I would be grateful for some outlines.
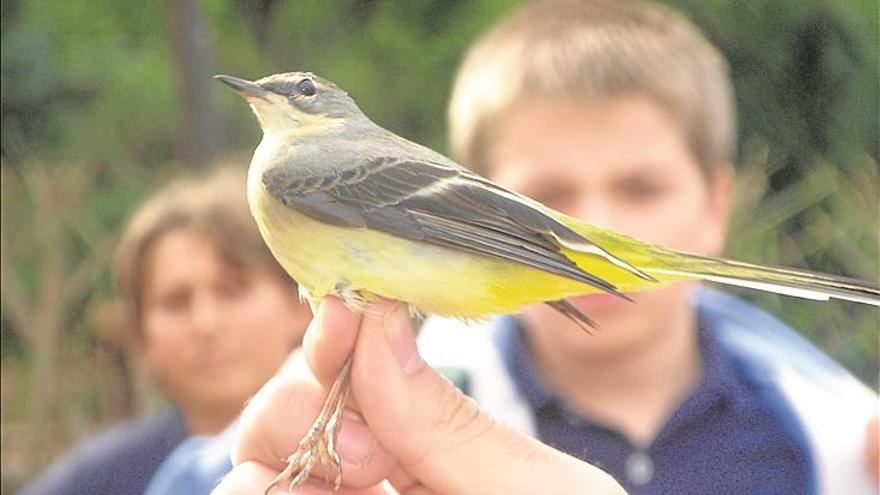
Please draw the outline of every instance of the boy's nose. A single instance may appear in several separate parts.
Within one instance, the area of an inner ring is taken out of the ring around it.
[[[612,228],[613,213],[613,208],[602,198],[594,194],[589,196],[583,195],[574,202],[568,214],[597,226],[608,228]]]
[[[220,305],[212,296],[202,294],[194,299],[192,311],[192,330],[194,334],[200,337],[207,337],[213,335],[222,327],[223,319]]]

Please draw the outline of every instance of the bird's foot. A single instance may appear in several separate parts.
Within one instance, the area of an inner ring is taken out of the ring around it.
[[[287,466],[281,471],[267,488],[265,492],[267,495],[271,489],[277,485],[287,482],[290,491],[304,484],[308,480],[312,470],[317,465],[325,466],[333,477],[331,481],[329,473],[326,481],[334,486],[334,490],[338,490],[341,484],[342,474],[341,460],[335,448],[339,422],[338,418],[325,418],[319,417],[311,426],[308,433],[300,442],[296,451],[287,458]]]
[[[327,469],[327,483],[333,485],[336,492],[340,489],[342,478],[342,461],[336,450],[336,443],[341,425],[342,415],[348,394],[351,363],[351,356],[345,362],[324,403],[318,416],[312,424],[304,438],[300,441],[296,450],[287,459],[287,465],[265,490],[264,495],[268,495],[272,488],[284,482],[288,482],[288,487],[290,491],[302,485],[308,480],[313,468],[318,465]]]

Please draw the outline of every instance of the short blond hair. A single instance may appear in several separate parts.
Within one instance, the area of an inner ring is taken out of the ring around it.
[[[534,96],[560,96],[568,98],[606,98],[632,94],[644,94],[656,101],[683,126],[691,152],[709,176],[719,166],[730,163],[735,145],[735,112],[727,65],[722,56],[684,16],[665,6],[627,0],[539,0],[528,4],[498,25],[470,48],[458,72],[449,109],[451,149],[454,157],[462,163],[481,171],[486,171],[486,146],[490,142],[493,124],[502,113],[522,98]]]
[[[149,251],[164,234],[177,229],[192,229],[212,240],[226,262],[233,266],[247,270],[266,269],[278,276],[281,281],[291,286],[291,297],[296,297],[295,284],[276,261],[259,234],[256,224],[250,215],[246,197],[246,168],[241,164],[220,166],[206,174],[192,174],[176,178],[157,191],[140,206],[127,225],[117,246],[114,271],[116,285],[121,298],[123,315],[119,315],[127,329],[135,331],[135,342],[142,338],[142,317],[144,289]]]

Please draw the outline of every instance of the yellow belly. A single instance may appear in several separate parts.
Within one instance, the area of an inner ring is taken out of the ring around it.
[[[327,295],[343,295],[347,289],[407,302],[421,311],[437,315],[473,318],[502,313],[511,313],[528,304],[596,291],[593,287],[527,267],[404,239],[377,231],[331,226],[297,213],[263,191],[253,191],[250,198],[252,212],[268,246],[285,269],[317,301]]]

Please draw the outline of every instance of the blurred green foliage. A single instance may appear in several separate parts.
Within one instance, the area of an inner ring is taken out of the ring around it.
[[[112,235],[141,198],[174,170],[197,165],[184,160],[188,143],[182,87],[187,83],[171,29],[181,6],[196,6],[198,17],[193,39],[207,48],[205,64],[212,71],[252,78],[285,70],[310,70],[332,79],[348,90],[374,120],[402,135],[440,150],[445,150],[445,106],[456,66],[467,44],[517,4],[514,0],[445,1],[323,0],[167,0],[163,2],[121,2],[114,0],[2,0],[2,97],[3,227],[4,277],[18,285],[21,293],[4,290],[2,312],[4,487],[31,472],[73,438],[100,423],[131,411],[117,404],[127,392],[108,392],[104,367],[121,361],[89,315],[111,295],[107,255],[88,287],[65,305],[58,328],[55,371],[64,377],[49,400],[54,444],[14,442],[34,432],[19,425],[30,417],[28,385],[34,377],[34,348],[13,308],[21,298],[35,307],[98,250],[88,237]],[[878,16],[876,0],[781,2],[770,0],[668,0],[670,4],[686,12],[730,60],[739,111],[739,208],[731,224],[730,255],[745,260],[803,267],[875,280],[878,276],[878,97]],[[843,303],[821,304],[747,293],[800,330],[868,382],[877,383],[878,320],[876,310]],[[217,121],[219,153],[249,150],[259,141],[259,131],[245,105],[220,85],[211,84],[209,104]],[[65,215],[54,245],[43,232],[52,227],[38,213],[42,203]],[[53,204],[54,190],[28,186],[37,176],[65,192],[70,208]],[[19,444],[43,451],[31,456],[6,457]],[[53,247],[58,263],[45,265],[45,246]],[[77,189],[64,189],[71,181],[66,169],[82,179]]]

